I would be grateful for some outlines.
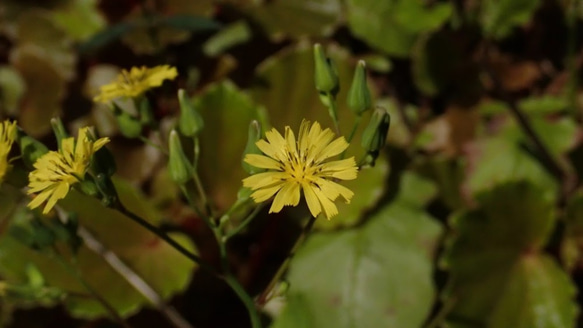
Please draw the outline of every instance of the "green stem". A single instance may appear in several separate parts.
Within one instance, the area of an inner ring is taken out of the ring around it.
[[[110,315],[110,316],[122,326],[126,328],[131,328],[125,321],[118,313],[115,308],[111,305],[86,281],[77,268],[72,266],[69,262],[66,261],[54,245],[51,253],[57,260],[63,268],[77,280],[92,296],[96,300],[97,300]]]
[[[254,208],[254,210],[246,217],[244,221],[235,228],[227,233],[223,238],[226,240],[230,239],[232,237],[237,234],[245,228],[255,217],[259,212],[265,205],[265,203],[262,203]]]
[[[212,216],[212,211],[209,204],[207,196],[197,171],[193,169],[193,180],[198,193],[201,200],[205,209],[206,213],[208,216]]]
[[[161,152],[167,156],[169,156],[169,155],[168,151],[164,149],[159,145],[153,142],[149,139],[144,136],[140,135],[139,138],[144,143],[157,149]]]
[[[302,231],[291,250],[287,258],[282,264],[268,285],[260,295],[257,300],[257,304],[265,304],[269,297],[271,292],[275,286],[281,279],[285,273],[293,257],[299,248],[303,243],[307,237],[313,226],[316,220],[316,217],[311,216],[308,222]]]
[[[196,263],[202,268],[212,273],[216,273],[216,269],[211,266],[205,262],[199,257],[187,249],[171,238],[166,234],[150,223],[134,213],[130,211],[118,200],[115,204],[114,207],[116,210],[128,217],[157,236],[165,241],[171,246],[179,252]]]
[[[209,228],[213,229],[215,225],[216,224],[213,224],[210,218],[202,212],[200,208],[196,205],[190,196],[190,195],[185,185],[182,185],[180,188],[187,201],[190,206],[196,213],[205,223]]]
[[[567,99],[573,112],[575,119],[581,119],[581,113],[577,111],[577,88],[578,84],[577,65],[576,50],[577,52],[577,10],[576,5],[577,1],[571,0],[567,1],[565,14],[568,31],[567,52],[566,64],[569,75],[569,80],[567,84]]]
[[[362,119],[362,115],[358,115],[355,120],[352,128],[347,140],[347,143],[351,144],[350,143],[354,137]],[[340,159],[344,159],[346,154],[347,149],[340,155]]]
[[[261,328],[261,323],[259,314],[255,306],[252,298],[247,293],[243,287],[232,273],[229,265],[226,244],[229,236],[223,236],[222,232],[220,227],[213,224],[210,218],[202,214],[201,217],[213,232],[219,248],[222,268],[224,272],[224,276],[221,276],[232,289],[244,304],[248,312],[250,319],[253,328]],[[187,191],[183,188],[183,192],[190,206],[196,207]]]
[[[234,276],[229,272],[225,275],[225,280],[227,283],[237,295],[244,304],[247,310],[250,317],[251,324],[253,328],[262,328],[260,317],[253,300],[247,293],[242,286]]]
[[[331,116],[334,126],[337,135],[340,136],[341,135],[337,114],[338,110],[335,97],[332,94],[328,93],[326,95],[328,99],[328,105],[329,103],[328,109],[330,117]]]

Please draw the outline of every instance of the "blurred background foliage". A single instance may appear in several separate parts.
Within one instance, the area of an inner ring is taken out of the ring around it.
[[[320,42],[337,65],[341,87],[339,98],[341,131],[349,131],[354,118],[344,102],[357,60],[366,60],[376,105],[386,108],[392,116],[387,146],[374,169],[363,171],[357,180],[347,184],[356,193],[351,205],[340,204],[340,215],[330,221],[318,220],[315,231],[293,259],[287,278],[289,290],[263,304],[265,325],[276,328],[421,327],[450,327],[455,328],[582,327],[580,290],[583,283],[583,135],[581,127],[583,112],[583,1],[577,0],[97,0],[1,0],[0,5],[0,117],[14,119],[29,134],[55,149],[49,118],[59,115],[70,130],[93,124],[101,136],[110,136],[118,168],[117,184],[125,203],[150,221],[173,233],[182,244],[194,249],[208,262],[217,264],[218,257],[212,234],[187,206],[166,172],[166,157],[157,149],[121,134],[109,109],[91,101],[99,86],[110,82],[122,68],[168,64],[178,67],[180,78],[148,93],[160,130],[143,131],[152,142],[163,144],[180,111],[175,92],[182,87],[191,95],[206,124],[201,136],[201,176],[217,211],[225,210],[235,199],[245,173],[240,163],[250,120],[257,119],[266,126],[297,128],[304,118],[332,125],[314,87],[312,44]],[[83,195],[71,194],[61,206],[78,214],[80,224],[91,231],[196,327],[248,327],[247,313],[233,293],[219,280],[197,268],[153,235]],[[16,242],[9,231],[30,218],[19,207],[25,201],[17,190],[5,184],[0,191],[0,277],[13,289],[0,288],[0,327],[114,327],[99,304],[59,265]],[[263,211],[248,229],[229,243],[230,261],[242,283],[252,295],[260,295],[286,257],[301,229],[302,209],[290,209],[272,216]],[[164,317],[94,252],[82,245],[77,266],[90,284],[134,327],[171,327]],[[136,111],[131,102],[119,103],[127,112]],[[349,151],[360,153],[358,137]],[[50,231],[62,229],[45,222]]]

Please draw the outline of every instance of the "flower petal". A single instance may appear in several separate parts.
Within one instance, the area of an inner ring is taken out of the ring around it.
[[[338,155],[348,148],[349,146],[344,137],[340,137],[335,140],[326,146],[322,151],[317,154],[315,158],[315,162],[318,163],[323,161],[331,157]]]
[[[280,212],[283,207],[288,205],[295,206],[299,205],[300,195],[300,185],[296,182],[288,182],[283,185],[281,190],[279,191],[275,197],[271,207],[268,213],[276,213]]]
[[[269,157],[261,155],[255,154],[247,154],[244,159],[244,161],[253,166],[258,168],[278,170],[281,170],[281,164],[277,161]]]
[[[302,186],[307,205],[313,217],[317,217],[321,212],[321,208],[320,203],[313,189],[314,188],[311,184],[307,183],[303,183]]]
[[[274,186],[261,189],[258,190],[254,192],[251,196],[257,204],[265,201],[269,199],[273,196],[283,187],[284,183],[284,182],[281,183]]]
[[[326,196],[321,190],[317,188],[313,188],[312,190],[313,190],[319,201],[322,207],[323,211],[329,221],[332,217],[338,214],[338,210],[335,204],[329,199]]]
[[[263,172],[248,177],[243,180],[243,186],[255,190],[269,186],[277,183],[281,183],[288,175],[282,172]]]

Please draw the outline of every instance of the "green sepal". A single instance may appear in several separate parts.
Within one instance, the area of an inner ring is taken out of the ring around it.
[[[178,127],[181,134],[185,136],[192,137],[196,136],[202,130],[204,126],[204,122],[201,115],[198,112],[188,97],[183,89],[178,90],[178,96],[180,107],[180,115],[178,119]]]

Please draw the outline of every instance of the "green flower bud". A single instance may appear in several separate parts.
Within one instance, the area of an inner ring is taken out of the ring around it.
[[[61,149],[61,144],[63,139],[68,138],[69,136],[60,118],[56,117],[57,118],[52,118],[50,121],[52,128],[57,140],[58,148]]]
[[[19,144],[22,157],[24,163],[27,167],[32,169],[34,164],[42,155],[46,154],[49,150],[45,145],[33,138],[27,135],[21,130],[19,132],[18,144]]]
[[[115,159],[113,155],[109,149],[105,147],[101,147],[94,155],[91,164],[91,168],[94,173],[102,173],[110,177],[115,173],[117,169]]]
[[[385,108],[377,107],[373,113],[371,117],[370,121],[368,125],[365,129],[362,136],[361,144],[363,148],[367,150],[368,153],[374,154],[374,157],[378,156],[378,152],[384,147],[390,124],[390,117]]]
[[[171,179],[178,184],[181,185],[185,184],[191,177],[192,179],[193,168],[183,151],[183,150],[178,133],[174,130],[172,130],[169,137],[169,157],[168,168]]]
[[[249,124],[247,144],[243,153],[243,158],[248,154],[262,154],[256,144],[261,138],[261,127],[259,121],[254,120]],[[249,164],[242,160],[242,165],[245,171],[249,174],[255,174],[261,170]]]
[[[156,122],[153,111],[147,98],[143,96],[135,100],[135,103],[139,113],[140,121],[144,126],[155,126]]]
[[[339,86],[338,75],[336,70],[332,62],[326,56],[320,44],[314,44],[315,81],[315,85],[317,90],[321,92],[331,94],[335,96],[339,90]]]
[[[179,130],[184,136],[192,137],[198,134],[202,130],[204,126],[204,122],[201,116],[195,108],[183,89],[178,90],[178,97],[180,105],[180,115],[178,120],[178,124]]]
[[[99,192],[99,191],[96,185],[93,181],[89,180],[84,180],[75,185],[76,189],[77,188],[83,193],[90,196],[96,196]]]
[[[358,62],[350,89],[349,88],[347,99],[347,104],[348,106],[354,114],[359,116],[366,111],[372,107],[372,103],[370,90],[367,83],[366,66],[365,62],[361,60]]]
[[[100,194],[101,201],[104,206],[109,207],[113,206],[117,203],[118,199],[116,190],[110,177],[103,173],[99,173],[94,177],[94,182]]]
[[[126,112],[120,108],[113,102],[113,113],[118,123],[120,131],[125,137],[130,138],[136,138],[140,136],[142,131],[142,123],[136,118]]]

